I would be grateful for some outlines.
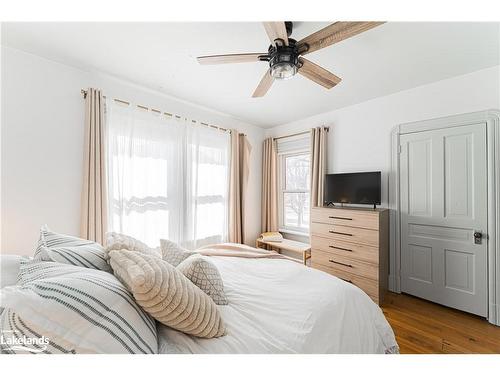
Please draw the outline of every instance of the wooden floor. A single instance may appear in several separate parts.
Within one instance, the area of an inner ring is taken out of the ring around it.
[[[393,329],[402,354],[433,353],[500,353],[500,327],[489,324],[486,320],[476,316],[407,295],[401,294],[388,293],[383,303],[382,310]]]

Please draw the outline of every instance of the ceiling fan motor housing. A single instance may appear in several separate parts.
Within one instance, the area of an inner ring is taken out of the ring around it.
[[[299,59],[299,50],[296,41],[290,38],[288,40],[288,45],[285,45],[281,39],[276,39],[276,45],[270,45],[268,51],[268,55],[266,59],[269,61],[270,73],[275,79],[287,79],[296,74],[301,65]]]

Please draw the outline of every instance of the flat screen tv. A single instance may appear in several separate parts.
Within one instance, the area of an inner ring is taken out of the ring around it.
[[[341,204],[364,204],[376,206],[381,204],[381,172],[361,172],[357,173],[326,174],[325,178],[325,186],[324,201],[325,205],[340,203]]]

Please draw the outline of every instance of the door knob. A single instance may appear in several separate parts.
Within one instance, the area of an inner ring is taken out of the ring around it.
[[[474,231],[474,235],[473,233],[474,239],[474,243],[477,244],[481,244],[482,242],[483,235],[481,231]]]

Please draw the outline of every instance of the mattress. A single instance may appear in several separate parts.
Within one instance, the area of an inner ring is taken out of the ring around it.
[[[362,290],[351,284],[321,271],[284,259],[257,259],[222,257],[210,257],[220,271],[229,303],[227,306],[219,306],[228,331],[226,336],[214,339],[195,338],[158,324],[160,353],[203,353],[207,354],[256,353],[397,353],[398,349],[393,332],[380,309]]]

